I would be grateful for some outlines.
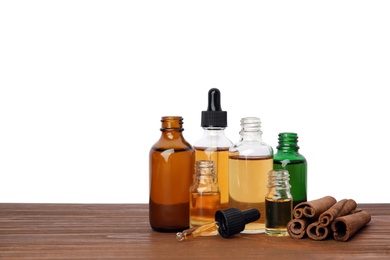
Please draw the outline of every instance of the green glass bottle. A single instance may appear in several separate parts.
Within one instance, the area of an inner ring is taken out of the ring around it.
[[[279,133],[278,137],[279,143],[278,141],[277,151],[274,155],[274,169],[284,169],[289,171],[290,177],[291,193],[293,200],[293,207],[302,202],[307,202],[307,162],[305,157],[299,153],[298,138],[297,133],[285,132],[283,133]]]

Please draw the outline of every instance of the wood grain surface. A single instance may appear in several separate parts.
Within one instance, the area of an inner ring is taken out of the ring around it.
[[[147,204],[44,204],[0,203],[0,259],[178,259],[354,259],[390,259],[390,204],[359,204],[358,207],[367,210],[372,216],[371,222],[346,242],[338,242],[331,238],[323,241],[314,241],[309,238],[299,239],[294,239],[290,237],[271,237],[264,234],[239,234],[226,240],[220,236],[206,237],[200,237],[180,242],[176,240],[174,233],[159,233],[152,230],[149,225]]]

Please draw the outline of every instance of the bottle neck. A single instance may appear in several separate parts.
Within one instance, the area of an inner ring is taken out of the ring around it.
[[[179,131],[183,131],[183,118],[179,116],[166,116],[161,118],[161,126],[160,130],[163,131],[172,130]]]
[[[278,194],[289,194],[290,192],[290,187],[291,187],[289,182],[290,178],[289,173],[287,170],[283,170],[279,169],[280,170],[273,170],[268,173],[268,183],[267,187],[268,187],[270,191],[273,191]]]
[[[294,153],[298,152],[299,148],[298,144],[298,135],[295,133],[279,133],[278,137],[278,144],[277,148],[278,152],[286,152],[286,153],[290,152],[290,153],[294,152]]]
[[[161,135],[160,140],[170,141],[175,140],[179,142],[184,142],[184,138],[182,132],[184,131],[183,124],[183,118],[179,116],[166,116],[161,118],[161,129],[160,127]]]
[[[200,183],[212,183],[217,182],[216,175],[215,176],[214,162],[211,160],[197,160],[195,164],[195,171],[194,178],[199,180]]]
[[[219,127],[203,127],[204,131],[204,135],[210,136],[214,136],[225,135],[225,128]]]
[[[241,129],[240,134],[241,140],[246,141],[262,141],[262,139],[261,122],[259,118],[253,117],[249,117],[245,118],[241,118]]]

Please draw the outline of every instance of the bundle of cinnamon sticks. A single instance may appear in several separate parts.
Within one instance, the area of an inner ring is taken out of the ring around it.
[[[346,241],[356,233],[360,229],[371,221],[371,215],[366,211],[357,208],[356,202],[352,199],[345,199],[338,201],[332,196],[325,196],[325,197],[307,202],[303,202],[295,206],[293,212],[293,218],[287,225],[287,231],[292,238],[303,238],[307,236],[314,240],[318,241],[323,240],[333,235],[334,239],[337,241]]]

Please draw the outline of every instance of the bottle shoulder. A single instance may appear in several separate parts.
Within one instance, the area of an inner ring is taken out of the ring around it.
[[[274,160],[279,160],[279,161],[288,159],[291,160],[297,161],[306,162],[306,158],[301,154],[297,152],[283,152],[277,151],[274,156]]]
[[[154,150],[169,149],[171,148],[177,150],[194,150],[193,146],[185,139],[183,135],[172,135],[162,134],[158,140],[153,144],[151,149]]]
[[[231,148],[232,149],[243,149],[258,148],[262,147],[268,149],[273,150],[272,146],[270,145],[269,145],[261,140],[254,140],[250,141],[244,140],[240,140],[232,145]]]
[[[197,148],[201,148],[206,149],[204,148],[211,147],[230,148],[233,144],[233,142],[227,137],[223,131],[219,130],[220,131],[205,130],[203,135],[194,143],[194,147]]]
[[[235,144],[229,149],[229,153],[230,155],[243,156],[273,156],[273,148],[269,145],[263,142],[239,142]]]
[[[193,183],[190,187],[190,192],[192,193],[196,192],[197,193],[219,193],[220,191],[218,184],[214,183],[201,183],[197,182],[199,183]]]
[[[275,201],[279,200],[283,200],[292,199],[292,196],[290,190],[284,189],[269,188],[269,190],[266,195],[266,199],[271,200],[275,200]]]

